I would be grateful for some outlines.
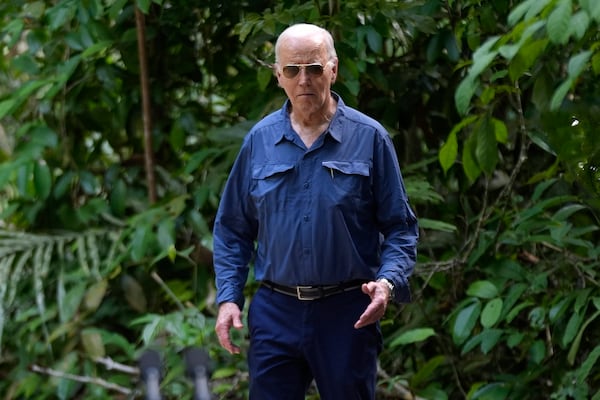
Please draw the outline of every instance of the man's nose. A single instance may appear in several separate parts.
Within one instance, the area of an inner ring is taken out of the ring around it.
[[[304,84],[308,82],[310,80],[310,76],[307,71],[306,68],[301,68],[299,72],[299,77],[298,75],[299,83]]]

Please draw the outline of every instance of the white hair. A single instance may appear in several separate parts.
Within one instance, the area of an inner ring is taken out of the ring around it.
[[[279,36],[275,45],[275,62],[279,63],[280,44],[285,37],[294,36],[320,35],[323,39],[328,54],[329,60],[334,60],[337,56],[332,35],[326,30],[314,24],[300,23],[298,24],[292,25],[285,29]]]

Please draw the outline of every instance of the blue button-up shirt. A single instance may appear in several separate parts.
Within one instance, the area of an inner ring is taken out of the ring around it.
[[[358,279],[371,280],[385,277],[395,285],[394,299],[401,302],[411,301],[407,279],[414,269],[418,235],[417,220],[409,205],[394,147],[386,130],[376,121],[349,107],[334,93],[338,103],[336,112],[327,131],[308,149],[292,128],[288,111],[289,101],[279,110],[269,115],[255,125],[245,138],[224,190],[214,226],[214,264],[216,275],[217,303],[232,301],[243,307],[243,289],[252,262],[256,280],[267,280],[288,286],[309,285],[330,285]]]

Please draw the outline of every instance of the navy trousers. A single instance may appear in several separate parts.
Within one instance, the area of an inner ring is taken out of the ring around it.
[[[381,350],[382,338],[379,323],[359,329],[352,327],[370,302],[370,298],[359,289],[317,300],[305,301],[274,291],[265,287],[260,287],[250,303],[248,314],[248,326],[250,334],[250,345],[248,357],[251,400],[302,400],[314,378],[321,400],[374,400],[377,376],[377,358]]]

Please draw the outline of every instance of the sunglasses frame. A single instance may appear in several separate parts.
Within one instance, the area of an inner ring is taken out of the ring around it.
[[[297,77],[302,69],[304,69],[307,75],[314,77],[318,77],[323,75],[325,69],[330,62],[326,63],[328,64],[323,65],[319,63],[299,64],[287,64],[281,67],[282,75],[288,79],[293,79]],[[285,70],[291,67],[292,68],[297,68],[296,72],[290,76]],[[310,72],[312,71],[311,67],[319,67],[318,72]]]

